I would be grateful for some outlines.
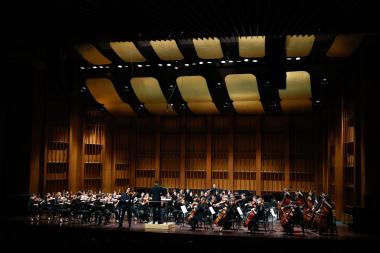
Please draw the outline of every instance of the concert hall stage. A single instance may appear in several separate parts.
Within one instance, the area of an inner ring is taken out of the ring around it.
[[[374,244],[378,238],[372,235],[358,234],[351,232],[347,225],[337,223],[338,234],[320,235],[307,229],[303,235],[300,228],[296,227],[293,236],[286,235],[277,220],[267,232],[261,229],[255,233],[250,233],[243,227],[236,231],[220,231],[220,228],[215,226],[211,229],[200,228],[193,232],[188,225],[176,225],[175,230],[148,232],[144,231],[144,224],[134,222],[129,230],[126,220],[122,228],[118,228],[117,224],[113,223],[106,225],[83,224],[77,223],[50,223],[45,220],[38,223],[31,223],[25,218],[15,218],[1,221],[1,244],[13,247],[26,247],[40,252],[45,250],[51,252],[52,247],[64,250],[83,248],[87,250],[123,249],[162,250],[166,252],[227,252],[231,250],[244,249],[244,252],[262,249],[266,252],[304,252],[306,248],[326,252],[334,252],[338,249],[347,252],[355,252]]]

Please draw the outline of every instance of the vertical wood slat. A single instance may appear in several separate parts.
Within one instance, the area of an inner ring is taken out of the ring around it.
[[[284,187],[288,189],[289,189],[290,185],[290,151],[289,147],[290,143],[289,144],[290,134],[290,128],[289,123],[290,125],[290,119],[288,115],[286,118],[287,124],[285,124],[284,135]],[[297,189],[293,189],[291,190],[295,190]]]
[[[228,176],[228,188],[232,190],[236,190],[234,188],[234,144],[235,124],[235,118],[232,114],[229,117],[230,126],[228,130],[228,139],[227,160],[228,166],[227,164]]]
[[[160,160],[161,156],[161,152],[160,150],[161,146],[160,141],[160,117],[156,116],[155,121],[155,161],[155,181],[160,181],[160,166],[161,162]]]
[[[211,130],[212,125],[211,118],[209,115],[207,118],[206,128],[207,126],[206,145],[206,188],[211,188],[212,182],[211,184],[212,172],[211,167],[211,163],[212,155],[211,157],[212,149],[212,137],[211,135],[212,129]]]
[[[262,155],[262,147],[261,143],[262,137],[261,115],[258,115],[257,118],[256,135],[256,167],[256,195],[261,196],[262,192],[261,177],[261,167],[262,163],[261,159]]]
[[[180,129],[180,188],[184,189],[186,185],[186,140],[186,120],[185,116],[181,116]]]

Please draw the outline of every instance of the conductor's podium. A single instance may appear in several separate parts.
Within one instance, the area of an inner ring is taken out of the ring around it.
[[[154,224],[151,222],[144,224],[144,228],[146,232],[174,232],[176,227],[177,226],[173,223]]]

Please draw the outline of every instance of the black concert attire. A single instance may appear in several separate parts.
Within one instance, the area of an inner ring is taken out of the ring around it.
[[[118,203],[119,217],[119,227],[122,227],[123,222],[125,214],[126,211],[127,213],[127,215],[129,227],[131,226],[132,216],[132,209],[133,197],[125,193],[123,193],[120,198]]]
[[[151,195],[152,199],[151,201],[153,210],[153,223],[154,225],[157,220],[159,224],[162,224],[161,209],[161,196],[165,194],[165,189],[160,186],[159,184],[156,184],[150,189],[149,194]]]

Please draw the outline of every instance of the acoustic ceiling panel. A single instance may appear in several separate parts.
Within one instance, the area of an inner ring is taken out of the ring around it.
[[[233,102],[233,104],[234,108],[237,113],[246,114],[259,114],[264,113],[264,110],[261,101],[235,101],[237,102]]]
[[[363,38],[363,35],[359,34],[341,34],[336,36],[333,42],[326,55],[329,57],[333,58],[338,57],[350,57],[356,50],[359,46]]]
[[[136,95],[140,102],[144,103],[147,110],[153,114],[162,115],[172,115],[176,114],[170,105],[168,105],[167,101],[163,93],[159,84],[158,80],[152,77],[135,77],[131,79],[131,84],[134,91]]]
[[[93,78],[91,79],[87,79],[86,82],[88,89],[94,98],[98,103],[103,105],[110,113],[116,116],[123,115],[134,115],[134,111],[132,109],[129,104],[123,102],[115,89],[113,84],[111,80],[104,78]]]
[[[286,89],[279,89],[279,94],[281,99],[287,100],[292,99],[310,99],[311,97],[311,87],[310,76],[308,72],[302,71],[294,71],[292,72],[287,72],[286,75]]]
[[[145,104],[144,104],[146,109],[151,113],[157,115],[176,115],[176,113],[171,106],[166,103],[147,103]]]
[[[178,47],[175,40],[165,40],[161,41],[150,41],[150,43],[155,52],[161,60],[168,61],[178,60],[182,60],[185,58],[184,57]]]
[[[181,76],[176,79],[176,81],[177,85],[183,99],[187,102],[211,102],[212,100],[211,96],[208,89],[207,83],[205,78],[201,76]]]
[[[87,61],[92,64],[96,65],[100,65],[111,64],[112,62],[99,52],[97,48],[91,44],[88,43],[84,43],[77,46],[76,45],[77,50],[82,57]]]
[[[282,100],[280,103],[283,111],[288,113],[303,112],[307,112],[311,110],[312,108],[312,101],[308,100]]]
[[[225,77],[225,81],[227,89],[229,96],[232,101],[249,101],[260,100],[260,95],[258,90],[257,81],[255,76],[251,74],[230,74]]]
[[[190,110],[195,114],[219,114],[219,112],[217,108],[213,102],[189,102],[187,104]]]
[[[311,100],[312,96],[311,89],[310,76],[308,72],[302,71],[295,71],[293,72],[287,72],[286,83],[286,90],[279,89],[279,95],[281,99],[281,107],[284,112],[301,112],[308,111],[312,109],[312,104]]]
[[[166,99],[163,94],[160,87],[158,80],[152,77],[135,77],[130,80],[133,89],[136,95],[140,102],[145,103],[166,103]]]
[[[246,37],[239,37],[238,39],[239,49],[239,53],[240,57],[247,58],[255,58],[264,57],[265,55],[265,37],[263,36],[250,36]]]
[[[197,54],[199,58],[204,59],[219,59],[223,58],[223,52],[221,46],[220,40],[217,38],[210,39],[212,38],[208,39],[193,39],[193,43]]]
[[[123,61],[127,63],[136,62],[145,62],[146,60],[142,54],[138,50],[133,42],[110,42],[110,46],[114,51]]]
[[[288,36],[290,35],[286,36],[286,47],[287,57],[304,57],[309,55],[311,51],[314,44],[315,39],[315,35],[305,36]]]
[[[181,76],[176,79],[177,85],[183,99],[186,101],[189,108],[193,113],[198,114],[219,114],[218,110],[214,103],[212,102],[212,98],[208,89],[206,79],[201,76]]]

